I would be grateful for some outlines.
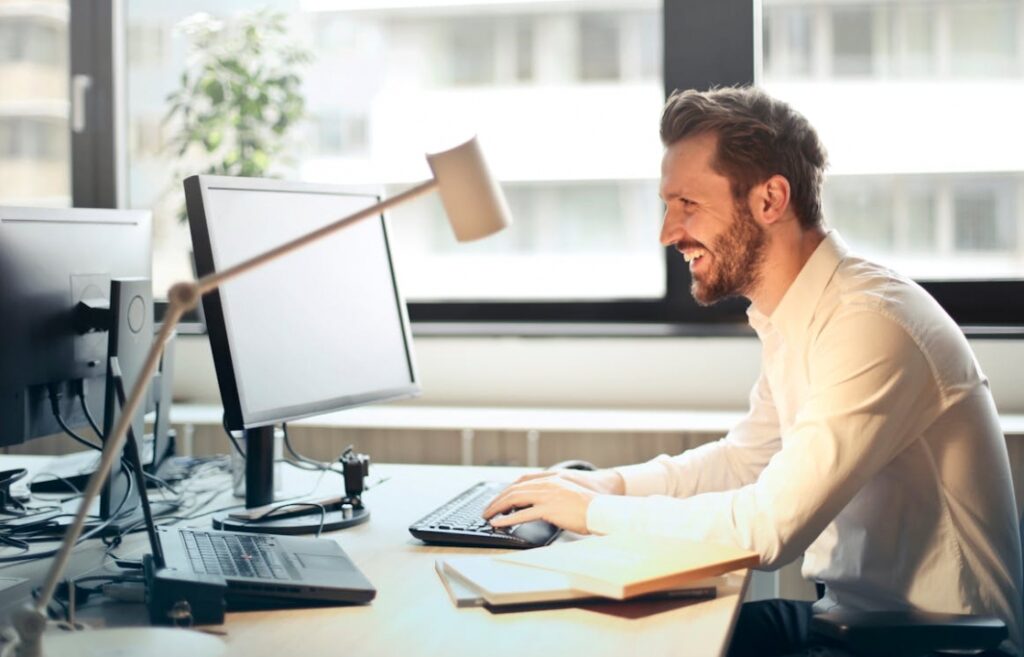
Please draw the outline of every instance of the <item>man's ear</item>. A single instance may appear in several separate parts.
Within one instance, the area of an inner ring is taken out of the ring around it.
[[[761,184],[755,186],[751,191],[750,205],[755,217],[764,225],[771,225],[785,218],[789,210],[791,191],[790,184],[784,176],[774,174]]]

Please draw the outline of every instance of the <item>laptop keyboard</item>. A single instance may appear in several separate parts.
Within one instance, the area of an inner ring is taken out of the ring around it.
[[[488,482],[482,482],[468,489],[409,527],[411,535],[427,542],[485,547],[528,548],[546,545],[555,539],[561,532],[557,527],[544,521],[534,521],[499,529],[494,528],[480,515],[489,503],[507,484]]]
[[[196,573],[212,574],[230,577],[246,577],[272,579],[292,579],[288,571],[286,562],[287,558],[281,553],[273,536],[215,533],[182,529],[180,531],[191,565]]]

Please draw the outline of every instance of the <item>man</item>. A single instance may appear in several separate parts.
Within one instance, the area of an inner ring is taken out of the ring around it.
[[[1007,454],[990,391],[962,333],[935,301],[911,280],[851,254],[839,235],[824,226],[820,198],[826,155],[811,124],[791,107],[753,88],[728,88],[704,92],[675,92],[667,102],[660,127],[664,151],[660,192],[666,208],[660,242],[675,247],[690,265],[694,299],[706,305],[736,294],[750,299],[749,321],[762,343],[761,374],[750,395],[750,412],[725,438],[672,457],[662,455],[647,463],[598,472],[547,472],[524,477],[494,500],[485,514],[496,527],[541,518],[578,533],[646,532],[735,545],[758,552],[765,568],[777,568],[804,553],[803,574],[826,588],[813,611],[841,608],[869,610],[922,610],[996,615],[1007,623],[1011,637],[1002,648],[1013,653],[1021,648],[1021,549]],[[779,600],[743,605],[730,654],[785,654],[807,650],[811,603]],[[712,372],[689,372],[694,377],[714,377]]]

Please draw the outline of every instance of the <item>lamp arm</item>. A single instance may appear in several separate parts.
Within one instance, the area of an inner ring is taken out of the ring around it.
[[[37,626],[41,617],[45,624],[46,611],[74,548],[82,532],[90,506],[108,476],[113,463],[125,442],[129,425],[146,391],[148,383],[157,369],[165,346],[184,313],[196,306],[203,295],[215,289],[225,282],[329,235],[347,226],[431,191],[439,185],[434,178],[403,192],[226,269],[203,277],[194,282],[177,283],[168,290],[168,306],[161,329],[149,351],[140,373],[124,406],[110,438],[105,441],[101,459],[84,492],[74,519],[67,529],[61,546],[55,557],[34,606],[24,610],[19,622],[28,632],[19,632],[23,641],[31,642]]]

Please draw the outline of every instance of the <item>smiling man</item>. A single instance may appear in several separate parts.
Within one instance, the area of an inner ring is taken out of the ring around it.
[[[730,655],[804,654],[811,649],[806,629],[812,613],[837,608],[861,610],[919,610],[996,615],[1006,621],[1010,637],[1002,649],[1016,655],[1021,645],[1021,550],[1007,452],[988,385],[960,329],[925,291],[908,278],[852,254],[836,231],[826,229],[820,203],[826,153],[809,121],[787,105],[754,88],[727,88],[704,92],[677,92],[668,99],[662,118],[663,157],[661,195],[666,207],[661,239],[689,263],[694,299],[706,305],[734,295],[750,299],[749,321],[762,343],[761,375],[751,391],[749,415],[722,439],[672,457],[663,454],[648,463],[595,472],[549,472],[526,476],[495,499],[484,514],[498,527],[540,518],[579,533],[639,532],[730,544],[759,552],[764,568],[778,567],[804,554],[803,575],[825,588],[818,603],[776,600],[743,605]]]

